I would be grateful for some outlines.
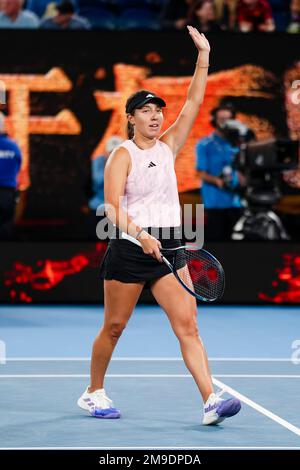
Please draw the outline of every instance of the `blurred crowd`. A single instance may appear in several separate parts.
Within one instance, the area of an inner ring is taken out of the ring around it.
[[[189,23],[203,32],[230,31],[250,32],[254,31],[269,32],[278,31],[292,33],[300,33],[300,0],[61,0],[0,0],[0,28],[10,28],[75,29],[138,30],[181,30]]]

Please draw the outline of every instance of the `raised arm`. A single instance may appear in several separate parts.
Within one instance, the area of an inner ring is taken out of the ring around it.
[[[184,144],[188,136],[196,118],[204,98],[207,79],[209,61],[210,45],[204,34],[200,34],[198,30],[191,26],[187,26],[190,34],[198,51],[198,56],[194,74],[188,89],[187,97],[184,105],[177,119],[164,133],[159,139],[169,145],[175,157]]]

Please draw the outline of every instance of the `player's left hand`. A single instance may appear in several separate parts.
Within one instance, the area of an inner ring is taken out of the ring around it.
[[[191,36],[194,43],[198,50],[199,51],[203,51],[210,52],[210,45],[207,39],[203,33],[201,33],[195,28],[189,25],[187,25],[188,30],[190,35]]]

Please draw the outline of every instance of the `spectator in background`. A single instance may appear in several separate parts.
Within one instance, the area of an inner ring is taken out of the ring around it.
[[[275,25],[272,13],[271,7],[268,0],[240,0],[238,6],[237,14],[238,18],[238,27],[241,32],[260,31],[267,32],[271,32],[275,30]]]
[[[220,26],[216,22],[216,16],[214,3],[210,0],[196,0],[192,5],[190,9],[188,17],[189,19],[189,24],[196,28],[203,33],[220,31]]]
[[[173,29],[180,30],[184,29],[188,22],[188,13],[191,7],[195,0],[168,0],[165,4],[160,15],[160,24],[162,29]]]
[[[236,30],[237,20],[237,8],[238,0],[215,0],[214,2],[215,6],[216,14],[217,21],[220,26],[222,30],[228,31],[232,31]]]
[[[16,195],[17,183],[17,178],[21,165],[21,153],[19,148],[15,142],[5,135],[4,116],[0,111],[0,240],[9,239],[11,236],[14,219]]]
[[[57,14],[58,13],[57,8],[57,4],[54,2],[50,2],[46,7],[42,17],[41,16],[41,21],[51,18],[55,17]]]
[[[242,212],[242,206],[240,197],[235,190],[240,183],[238,172],[232,168],[234,158],[239,149],[233,146],[226,138],[224,131],[224,126],[227,121],[235,118],[235,111],[231,104],[223,104],[213,110],[211,122],[215,130],[212,134],[202,139],[197,143],[196,150],[196,169],[202,181],[201,193],[205,211],[205,239],[209,241],[223,240],[230,240],[233,228],[235,224],[240,217]],[[229,169],[231,175],[228,177]]]
[[[100,220],[105,218],[104,209],[104,172],[107,159],[112,151],[125,140],[116,135],[117,136],[112,136],[106,141],[104,153],[98,156],[91,161],[91,170],[88,179],[84,185],[88,200],[88,204],[83,205],[81,208],[81,212],[84,217],[83,221],[84,225],[84,233],[91,239],[95,239],[96,235],[95,227],[96,227]],[[103,205],[103,215],[97,214],[96,212],[99,207]]]
[[[107,141],[105,146],[105,150],[103,154],[92,160],[92,167],[91,171],[92,175],[92,189],[93,195],[89,202],[89,208],[96,212],[97,207],[104,204],[104,171],[106,162],[108,157],[113,150],[124,141],[120,136],[111,136]]]
[[[290,23],[287,29],[288,34],[289,33],[300,33],[300,0],[291,0],[290,7],[290,14],[291,18],[290,19]]]
[[[0,28],[9,28],[34,29],[39,27],[40,22],[38,17],[32,12],[26,10],[22,10],[24,2],[24,0],[2,0],[0,5],[1,9],[0,14]]]
[[[75,8],[72,2],[66,0],[55,6],[57,13],[53,16],[42,21],[40,27],[44,29],[58,29],[56,30],[74,29],[78,30],[80,29],[87,30],[92,28],[89,22],[86,18],[79,16],[75,13]]]

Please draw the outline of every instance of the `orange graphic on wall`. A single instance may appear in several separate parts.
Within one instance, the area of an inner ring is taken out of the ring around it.
[[[72,112],[66,109],[61,111],[55,116],[47,116],[39,117],[30,115],[30,92],[69,92],[72,88],[72,84],[61,68],[53,68],[46,75],[0,74],[0,79],[3,83],[7,92],[8,116],[6,120],[6,126],[7,132],[18,144],[21,150],[22,156],[22,165],[19,177],[19,189],[24,190],[30,186],[30,178],[29,174],[30,164],[30,159],[29,138],[30,134],[80,134],[81,130],[80,124]]]
[[[4,82],[8,94],[7,98],[8,106],[7,129],[10,136],[15,139],[21,148],[23,159],[22,168],[19,178],[20,189],[27,189],[30,184],[29,174],[30,160],[29,138],[31,134],[46,134],[77,135],[81,133],[81,126],[75,115],[68,109],[63,110],[55,116],[30,116],[30,92],[71,92],[73,87],[72,83],[61,68],[53,68],[46,75],[0,74],[0,81]],[[262,67],[247,64],[238,67],[210,74],[208,79],[205,98],[193,128],[185,145],[177,158],[175,167],[178,181],[178,187],[180,192],[191,190],[199,187],[199,181],[195,169],[195,145],[199,139],[209,134],[212,130],[210,122],[210,112],[225,97],[261,98],[267,100],[274,99],[274,85],[279,81],[274,75]],[[93,152],[91,158],[95,158],[103,153],[106,140],[113,135],[119,135],[125,138],[126,120],[124,109],[125,101],[130,94],[142,88],[148,89],[162,96],[167,101],[167,106],[164,112],[165,118],[163,131],[175,121],[184,103],[192,76],[177,77],[163,76],[151,76],[151,68],[118,63],[113,68],[115,83],[115,91],[95,91],[94,95],[98,109],[104,112],[111,111],[110,120],[96,147]],[[275,131],[269,121],[252,114],[238,113],[236,117],[252,128],[260,139],[272,137]],[[290,122],[299,115],[294,111],[290,111],[287,103],[287,109]],[[95,76],[99,78],[103,76],[104,70],[100,67]]]

